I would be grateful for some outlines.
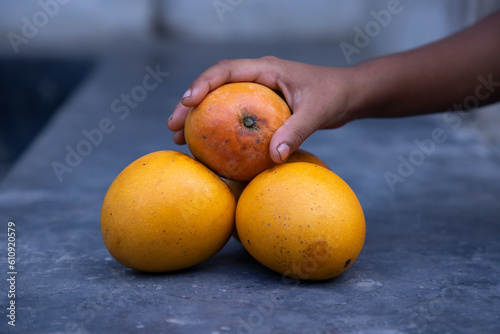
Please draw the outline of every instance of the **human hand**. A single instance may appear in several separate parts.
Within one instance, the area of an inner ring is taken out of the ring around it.
[[[286,121],[274,134],[270,143],[270,154],[273,161],[277,163],[283,162],[296,149],[314,132],[319,129],[330,129],[339,127],[355,118],[349,106],[349,95],[353,94],[349,68],[342,68],[310,65],[298,62],[284,60],[270,56],[256,59],[222,60],[202,73],[191,85],[175,108],[168,122],[169,129],[174,132],[173,138],[175,143],[184,145],[184,125],[189,109],[198,105],[209,92],[225,83],[234,82],[255,82],[281,92],[292,112],[291,116]]]

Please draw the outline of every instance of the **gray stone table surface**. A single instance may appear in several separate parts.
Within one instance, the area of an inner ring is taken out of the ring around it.
[[[208,66],[221,58],[256,57],[269,54],[316,64],[345,65],[337,45],[216,45],[210,46],[167,43],[161,47],[144,46],[113,51],[98,61],[90,74],[60,109],[0,185],[1,306],[0,333],[399,333],[500,333],[500,155],[475,126],[475,114],[446,114],[398,119],[356,121],[337,130],[316,132],[302,146],[326,161],[355,191],[363,207],[367,224],[366,242],[359,258],[347,272],[332,280],[317,283],[289,280],[267,269],[251,258],[239,243],[232,239],[214,258],[188,270],[164,274],[146,274],[127,269],[110,257],[101,238],[99,217],[101,204],[106,190],[120,171],[135,159],[153,151],[169,149],[187,152],[187,147],[174,145],[166,125],[168,116],[191,81]],[[7,229],[9,220],[15,223],[16,237],[15,298],[8,297]],[[107,131],[90,146],[85,145],[85,133],[101,126]],[[8,325],[9,302],[15,300],[15,329]],[[157,70],[163,73],[147,83],[150,90],[143,89],[145,76]],[[66,161],[68,150],[79,150],[88,155]],[[53,168],[58,162],[60,168],[59,179]]]

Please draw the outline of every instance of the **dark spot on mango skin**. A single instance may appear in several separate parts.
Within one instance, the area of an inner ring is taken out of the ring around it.
[[[330,248],[326,241],[317,241],[308,245],[304,253],[305,257],[301,265],[301,272],[305,274],[311,274],[320,269],[323,265],[330,257]]]
[[[322,263],[327,260],[330,256],[329,251],[329,247],[326,241],[317,241],[315,242],[310,244],[307,249],[308,256],[313,258],[320,263]]]
[[[351,263],[351,259],[348,259],[345,263],[344,268],[347,268]]]
[[[259,126],[268,128],[269,126],[269,121],[265,118],[258,118],[257,121],[259,122]]]

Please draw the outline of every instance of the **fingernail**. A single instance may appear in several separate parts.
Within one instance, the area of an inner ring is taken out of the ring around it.
[[[289,154],[290,150],[289,146],[285,143],[281,143],[277,148],[277,152],[280,158],[280,161],[283,162],[285,161]]]
[[[168,122],[172,120],[173,116],[173,115],[172,113],[168,119]]]
[[[183,99],[185,99],[191,97],[192,90],[193,89],[189,88],[188,89],[184,94],[182,98]]]

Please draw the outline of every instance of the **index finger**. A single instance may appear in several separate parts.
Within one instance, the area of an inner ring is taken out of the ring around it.
[[[211,67],[206,70],[196,79],[192,83],[182,98],[182,104],[189,107],[193,107],[199,104],[208,93],[218,87],[226,83],[235,82],[254,82],[262,84],[272,89],[280,89],[279,84],[276,67],[276,62],[277,58],[270,56],[257,59],[249,59],[221,60]]]

